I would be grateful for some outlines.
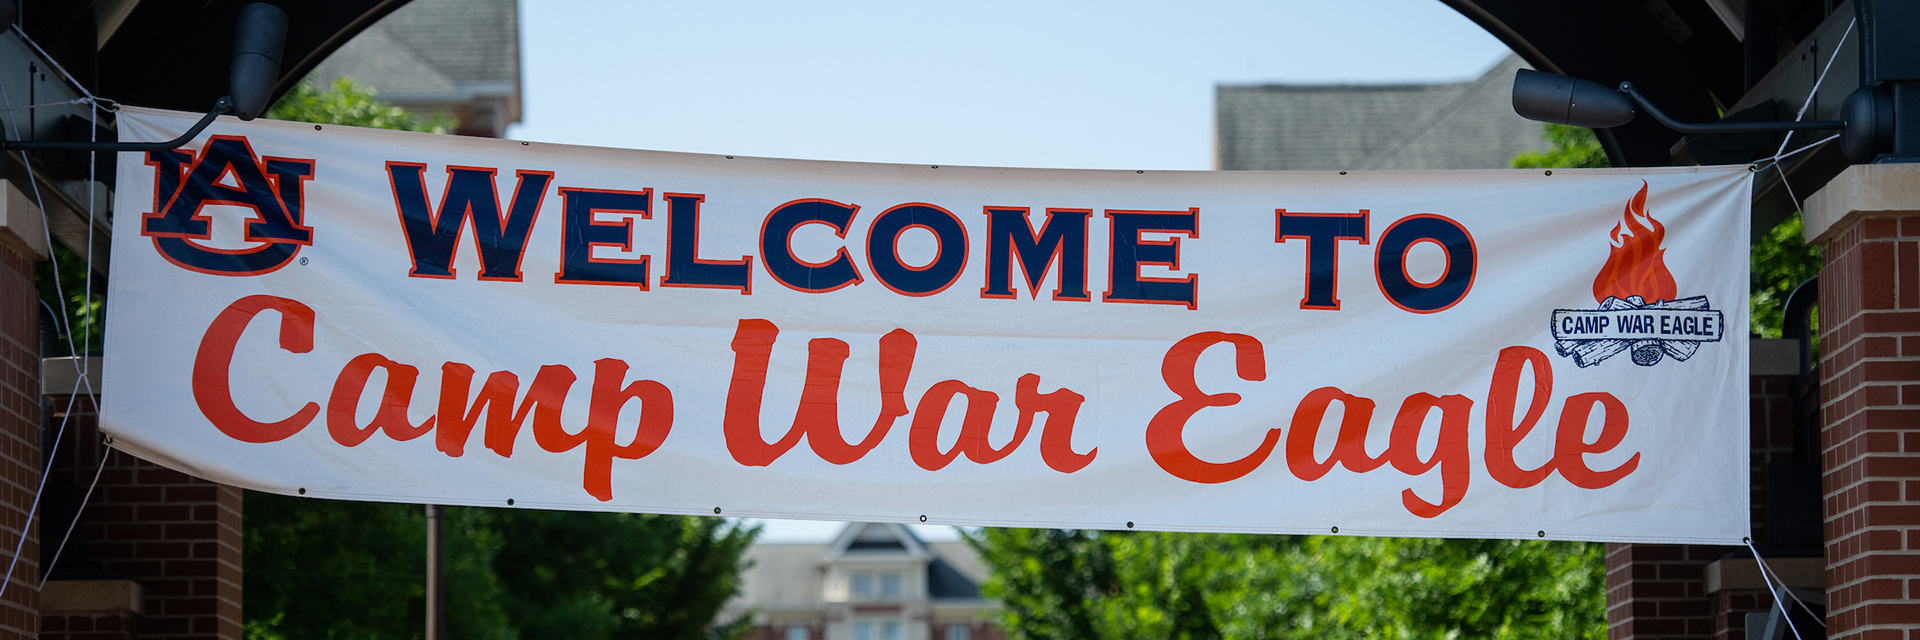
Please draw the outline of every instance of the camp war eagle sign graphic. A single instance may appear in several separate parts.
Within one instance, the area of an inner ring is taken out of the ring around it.
[[[1736,544],[1748,534],[1749,343],[1730,329],[1747,325],[1749,172],[1739,166],[1565,170],[1277,172],[1059,170],[824,162],[596,148],[223,118],[181,149],[119,155],[100,425],[117,450],[219,483],[310,499],[983,526]],[[126,141],[171,139],[199,116],[125,106],[117,129]]]
[[[1694,356],[1704,343],[1721,341],[1725,324],[1722,312],[1712,309],[1705,295],[1676,298],[1678,285],[1663,261],[1665,226],[1646,211],[1648,187],[1644,185],[1627,203],[1621,224],[1615,225],[1610,235],[1612,248],[1604,267],[1594,281],[1593,294],[1600,307],[1589,310],[1556,310],[1551,317],[1555,348],[1559,356],[1572,358],[1579,367],[1591,367],[1623,352],[1629,352],[1633,364],[1651,367],[1666,358],[1684,362]]]

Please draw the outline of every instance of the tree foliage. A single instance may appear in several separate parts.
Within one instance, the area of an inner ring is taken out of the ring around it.
[[[104,279],[96,277],[90,267],[88,256],[70,249],[57,241],[51,244],[52,260],[35,264],[35,284],[42,304],[55,315],[55,352],[49,356],[65,356],[100,352],[104,341],[104,327],[103,320],[105,293]],[[94,247],[96,251],[104,252],[105,247]]]
[[[758,530],[733,527],[720,518],[447,507],[443,522],[445,619],[449,637],[499,640],[558,637],[588,640],[623,638],[673,638],[696,640],[739,637],[750,629],[746,617],[713,626],[719,608],[738,590],[743,555]],[[245,511],[246,615],[249,640],[342,640],[418,638],[423,634],[426,517],[421,506],[317,500],[249,492]]]
[[[330,88],[324,91],[315,88],[311,81],[302,82],[272,106],[263,116],[270,119],[434,133],[449,133],[458,123],[442,114],[425,117],[398,106],[378,101],[372,89],[358,84],[350,78],[342,77],[335,80]]]
[[[759,530],[735,527],[718,518],[448,507],[443,524],[445,622],[449,637],[494,640],[521,638],[611,639],[616,638],[736,639],[751,629],[745,618],[714,625],[719,610],[738,589],[744,553]],[[245,623],[248,640],[355,640],[419,638],[424,632],[425,515],[421,506],[317,500],[248,492],[244,511]],[[454,125],[444,117],[424,118],[373,98],[372,92],[344,78],[322,93],[304,84],[268,111],[267,118],[445,133]]]
[[[1411,639],[1416,638],[1597,639],[1605,637],[1602,545],[1575,542],[1409,539],[1177,533],[983,529],[970,538],[992,573],[984,592],[1002,601],[1001,622],[1016,639],[1101,638]]]
[[[1796,212],[1754,243],[1751,252],[1750,296],[1751,302],[1751,331],[1765,338],[1782,338],[1786,299],[1798,286],[1819,273],[1823,261],[1817,247],[1805,244],[1803,220],[1800,213]]]
[[[1543,122],[1543,136],[1550,146],[1547,151],[1529,151],[1521,153],[1510,161],[1513,168],[1597,168],[1612,166],[1592,129]]]

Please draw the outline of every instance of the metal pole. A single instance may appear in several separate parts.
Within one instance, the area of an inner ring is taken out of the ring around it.
[[[427,524],[426,627],[425,640],[441,640],[445,637],[443,633],[442,570],[443,563],[442,528],[443,505],[425,505]]]

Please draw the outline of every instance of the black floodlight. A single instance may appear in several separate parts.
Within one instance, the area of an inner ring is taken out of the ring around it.
[[[1533,120],[1591,128],[1608,128],[1623,125],[1632,120],[1636,113],[1633,103],[1618,91],[1595,82],[1522,68],[1516,73],[1512,96],[1513,107],[1520,116]]]
[[[243,120],[252,120],[266,109],[279,72],[279,59],[282,54],[287,24],[286,14],[279,8],[267,3],[255,3],[244,6],[238,14],[230,72],[230,94],[220,98],[209,112],[179,137],[171,141],[140,143],[65,141],[0,141],[0,149],[80,151],[154,151],[178,148],[190,141],[222,114],[232,114]]]
[[[1516,113],[1531,120],[1593,128],[1615,127],[1631,122],[1637,111],[1644,111],[1665,127],[1683,133],[1699,134],[1810,130],[1842,130],[1841,149],[1851,162],[1865,162],[1891,149],[1893,137],[1893,103],[1888,91],[1864,87],[1849,95],[1842,108],[1845,120],[1827,121],[1687,123],[1674,120],[1638,92],[1630,82],[1623,82],[1614,90],[1597,83],[1561,75],[1522,69],[1515,76],[1512,100]]]
[[[276,6],[264,3],[254,3],[243,7],[238,15],[230,72],[230,96],[233,102],[232,114],[244,121],[250,121],[262,113],[268,106],[273,87],[278,78],[287,24],[286,14]]]

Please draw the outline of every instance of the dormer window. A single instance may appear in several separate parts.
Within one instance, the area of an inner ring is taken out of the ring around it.
[[[853,572],[848,576],[848,595],[850,600],[898,600],[904,597],[903,576],[896,572]]]
[[[886,573],[880,575],[879,580],[880,586],[879,593],[879,597],[883,599],[898,599],[902,597],[902,575],[895,573]]]
[[[874,575],[870,573],[855,573],[851,575],[849,593],[851,598],[857,600],[872,599],[875,595]]]

